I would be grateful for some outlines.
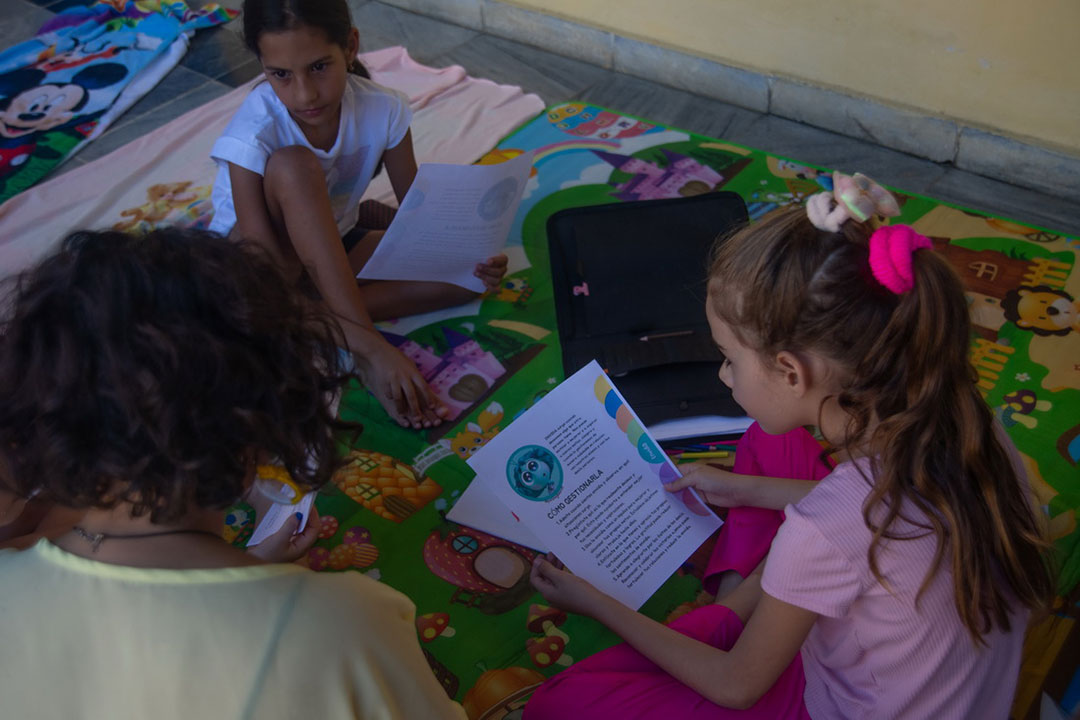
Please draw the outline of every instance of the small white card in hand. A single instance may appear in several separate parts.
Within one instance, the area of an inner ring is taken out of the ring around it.
[[[307,524],[316,493],[311,492],[306,494],[296,504],[271,503],[260,520],[247,544],[248,548],[257,545],[279,530],[289,518],[300,512],[302,517],[296,532],[302,532]]]
[[[471,483],[457,500],[446,516],[451,521],[468,526],[538,551],[547,552],[547,547],[524,523],[496,498],[480,483]]]
[[[394,219],[371,257],[356,277],[364,279],[437,281],[452,283],[480,293],[486,289],[482,281],[473,274],[476,266],[501,251],[505,244],[531,170],[534,153],[530,151],[509,161],[492,165],[460,165],[427,163],[421,166]]]

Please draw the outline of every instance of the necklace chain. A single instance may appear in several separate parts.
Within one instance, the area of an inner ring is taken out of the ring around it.
[[[197,529],[178,529],[135,534],[117,534],[89,531],[78,525],[72,527],[74,533],[91,544],[91,552],[96,553],[101,544],[106,540],[125,540],[140,539],[179,534],[202,534],[212,536],[219,539],[224,539],[218,534],[207,530]]]

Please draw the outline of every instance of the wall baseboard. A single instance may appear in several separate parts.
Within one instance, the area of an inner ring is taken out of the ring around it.
[[[634,76],[763,113],[769,113],[938,162],[951,163],[961,169],[1071,200],[1080,184],[1080,157],[920,112],[784,78],[762,74],[605,31],[496,0],[380,0],[384,3]]]

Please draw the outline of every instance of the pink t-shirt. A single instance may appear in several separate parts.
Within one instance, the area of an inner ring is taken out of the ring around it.
[[[934,536],[882,543],[878,555],[879,568],[896,595],[874,580],[866,555],[872,537],[862,518],[862,506],[870,488],[855,462],[842,463],[798,504],[786,507],[787,518],[774,539],[761,584],[770,596],[820,614],[801,649],[806,678],[805,702],[813,720],[870,718],[881,720],[892,718],[1006,718],[1013,698],[1027,617],[1026,611],[1013,614],[1010,633],[994,631],[984,637],[987,646],[976,646],[961,622],[954,603],[952,577],[947,558],[916,607],[915,598],[934,554]],[[894,528],[900,535],[918,535],[926,532],[898,520]],[[868,459],[856,462],[868,473]]]

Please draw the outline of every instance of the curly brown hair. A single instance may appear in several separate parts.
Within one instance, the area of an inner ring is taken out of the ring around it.
[[[317,488],[326,482],[339,460],[334,431],[360,427],[336,419],[330,403],[348,379],[337,347],[343,344],[340,328],[330,315],[297,296],[271,260],[258,247],[235,243],[201,230],[161,229],[140,236],[116,232],[76,232],[65,239],[56,253],[10,281],[0,339],[0,455],[6,466],[5,483],[22,497],[37,493],[65,506],[108,508],[129,501],[136,515],[150,514],[151,522],[172,523],[192,507],[223,508],[240,498],[258,457],[275,456],[302,487]]]
[[[1043,609],[1054,591],[1045,553],[1049,547],[996,428],[990,408],[979,393],[968,353],[972,330],[962,283],[946,259],[928,251],[913,254],[914,290],[898,296],[873,279],[868,260],[872,224],[848,221],[835,233],[814,228],[801,205],[776,210],[718,245],[710,272],[710,304],[743,344],[756,350],[767,365],[781,351],[818,353],[842,368],[845,379],[835,399],[848,416],[845,436],[836,440],[837,450],[868,450],[873,476],[862,518],[874,537],[867,553],[871,570],[882,582],[876,555],[886,540],[903,540],[891,528],[909,502],[927,519],[923,526],[937,538],[936,557],[926,572],[920,595],[944,563],[951,569],[957,613],[976,643],[993,627],[1009,630],[1011,609],[1016,605]]]

